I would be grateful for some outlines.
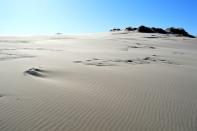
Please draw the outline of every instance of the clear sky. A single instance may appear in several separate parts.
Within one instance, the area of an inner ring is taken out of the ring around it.
[[[103,32],[115,27],[123,28],[127,26],[138,26],[140,25],[153,26],[165,28],[169,26],[184,27],[188,31],[193,34],[197,35],[197,0],[0,0],[0,35],[27,34],[53,34],[57,32],[62,32],[66,34],[75,33]]]

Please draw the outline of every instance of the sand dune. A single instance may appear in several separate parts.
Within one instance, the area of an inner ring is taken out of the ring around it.
[[[0,126],[0,131],[197,131],[197,79],[197,39],[193,39],[184,37],[176,37],[172,35],[152,34],[128,32],[113,32],[111,33],[106,33],[69,36],[49,36],[15,37],[0,37],[0,44]]]

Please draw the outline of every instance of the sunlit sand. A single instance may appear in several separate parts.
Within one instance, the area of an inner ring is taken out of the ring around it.
[[[0,44],[0,130],[3,131],[197,131],[197,125],[197,38],[175,37],[174,35],[156,34],[151,34],[131,32],[121,32],[115,32],[81,35],[72,35],[66,36],[61,34],[50,36],[8,37],[0,37]]]

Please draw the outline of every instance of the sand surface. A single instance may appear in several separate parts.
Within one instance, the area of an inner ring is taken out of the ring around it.
[[[65,35],[21,37],[0,37],[0,131],[197,131],[197,39],[193,39],[184,37],[177,37],[169,35],[134,33],[129,33],[122,32],[118,33],[100,33],[96,34],[64,36]]]

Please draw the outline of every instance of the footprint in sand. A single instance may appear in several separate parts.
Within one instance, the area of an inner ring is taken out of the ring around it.
[[[139,43],[136,43],[136,45],[127,45],[124,49],[123,47],[122,51],[129,51],[129,49],[146,49],[147,48],[151,49],[155,49],[157,48],[153,46],[143,45]]]
[[[100,66],[111,66],[115,65],[111,63],[110,64],[108,60],[104,60],[95,58],[91,59],[90,61],[90,59],[83,61],[72,61],[75,63],[81,63],[85,65],[89,65]]]
[[[184,55],[185,53],[184,52],[174,51],[173,54],[178,55]]]
[[[46,77],[46,75],[47,75],[45,70],[38,68],[31,68],[27,70],[23,73],[26,75],[26,74],[37,77]]]
[[[114,59],[110,60],[111,59],[103,60],[99,59],[95,58],[97,59],[93,58],[92,60],[78,61],[73,61],[76,63],[80,63],[86,65],[102,66],[113,66],[118,65],[114,63],[120,63],[120,64],[122,63],[135,65],[142,64],[160,63],[161,64],[172,64],[177,65],[176,63],[160,58],[159,59],[157,55],[153,55],[150,57],[139,58],[133,59],[116,59],[112,60]]]
[[[4,97],[6,95],[0,94],[0,98]]]

